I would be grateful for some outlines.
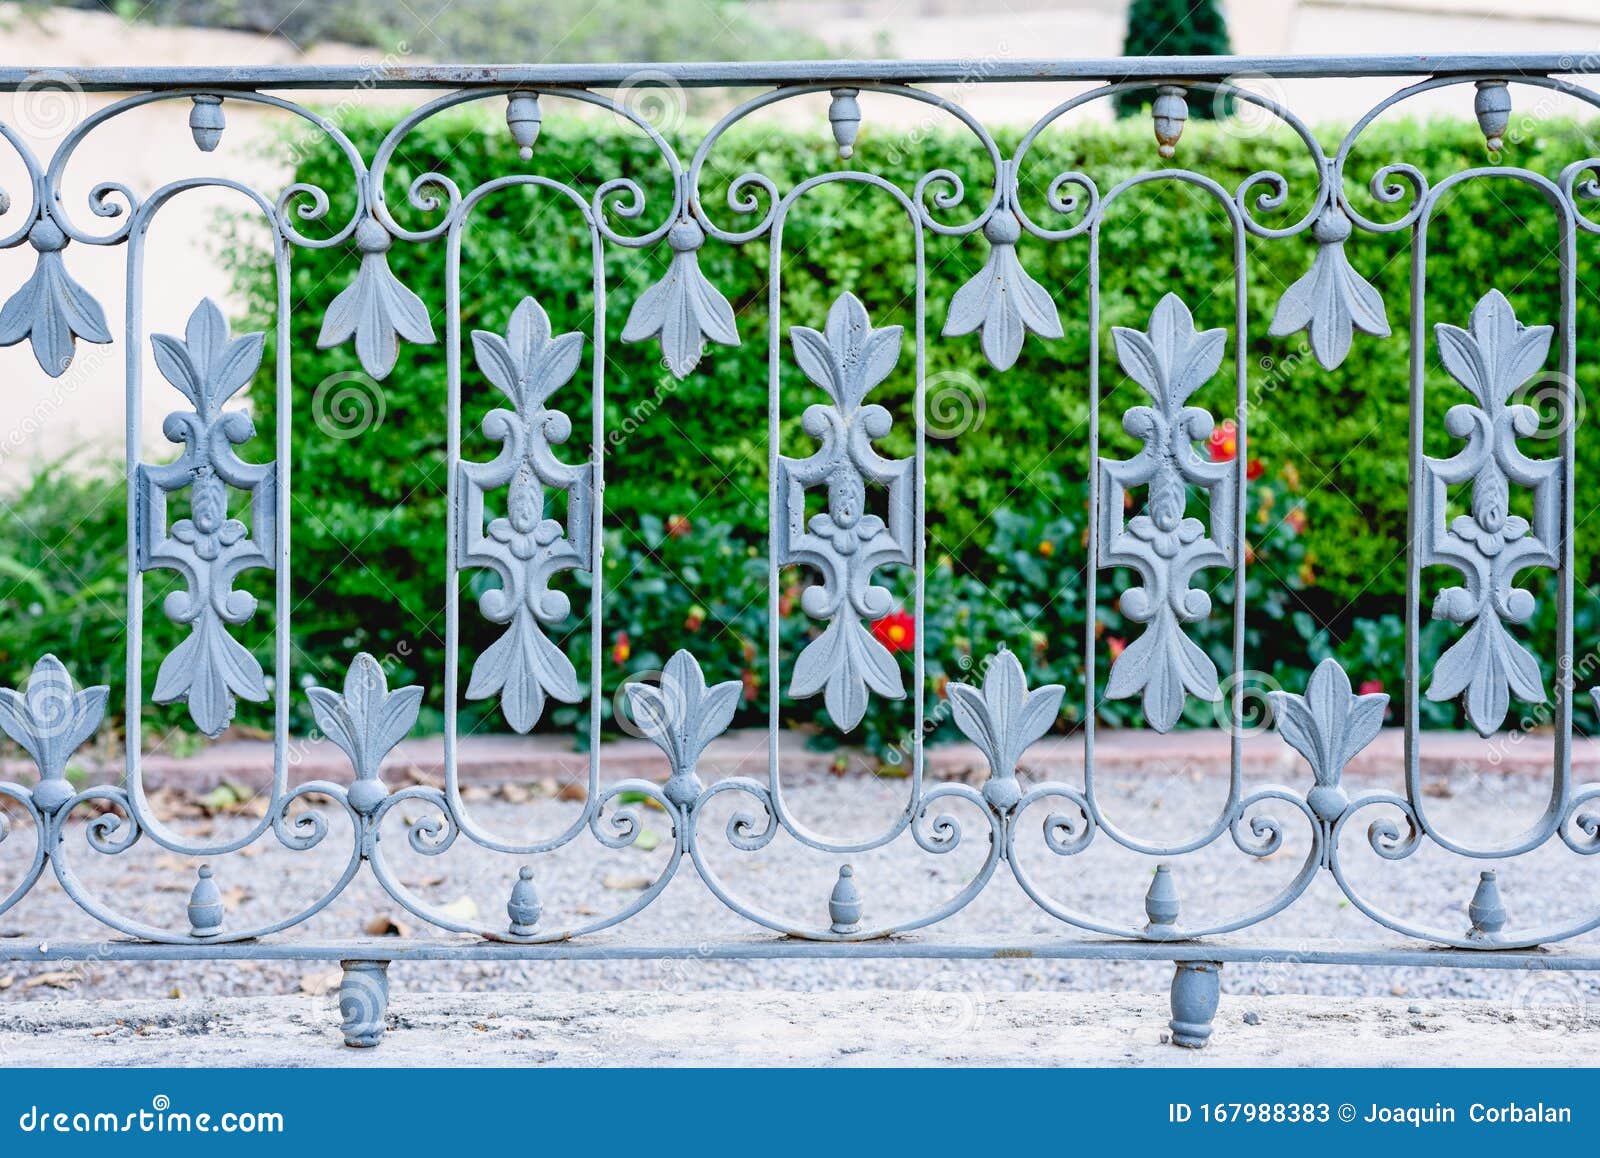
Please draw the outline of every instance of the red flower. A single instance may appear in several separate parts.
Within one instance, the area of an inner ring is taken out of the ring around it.
[[[1234,420],[1230,419],[1216,426],[1207,441],[1207,446],[1211,460],[1217,462],[1234,461],[1238,452],[1237,427]]]
[[[1107,647],[1110,658],[1114,661],[1122,654],[1127,645],[1126,640],[1120,637],[1108,636],[1106,639]]]
[[[1053,556],[1055,551],[1055,546],[1053,542],[1049,540],[1043,540],[1038,545],[1038,552],[1042,557],[1049,558]]]
[[[694,605],[688,611],[684,627],[691,632],[698,631],[705,621],[707,611],[702,606]]]
[[[1381,693],[1384,685],[1381,680],[1370,679],[1362,682],[1359,686],[1358,693],[1362,695]]]
[[[682,515],[671,515],[666,521],[666,530],[669,536],[675,538],[681,538],[688,534],[691,528],[689,517]]]
[[[1247,479],[1251,481],[1258,480],[1264,473],[1264,467],[1260,460],[1252,457],[1247,461]]]
[[[914,646],[915,632],[915,622],[913,617],[904,611],[895,611],[872,624],[872,634],[890,653],[910,650]]]
[[[615,637],[611,653],[613,663],[619,666],[626,663],[631,654],[631,643],[627,632],[619,631]]]
[[[746,668],[741,672],[741,680],[743,687],[743,698],[747,701],[753,701],[757,699],[761,685],[761,679],[756,671]]]
[[[1290,511],[1284,520],[1297,535],[1305,531],[1307,524],[1307,517],[1303,508],[1297,507]]]

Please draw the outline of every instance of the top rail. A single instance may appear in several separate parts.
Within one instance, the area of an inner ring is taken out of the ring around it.
[[[1535,75],[1600,72],[1600,53],[1528,53],[1259,56],[1022,59],[872,60],[629,63],[601,64],[409,65],[0,68],[0,92],[51,85],[76,87],[85,91],[157,90],[199,88],[229,90],[284,89],[442,89],[479,86],[612,87],[638,84],[642,78],[689,87],[793,85],[853,81],[904,83],[1119,81],[1144,79],[1218,80],[1243,74],[1265,74],[1279,79],[1472,75],[1476,74]]]

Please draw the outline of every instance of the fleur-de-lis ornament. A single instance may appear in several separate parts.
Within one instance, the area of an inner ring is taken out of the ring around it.
[[[552,336],[550,319],[532,297],[525,297],[514,311],[504,337],[481,329],[471,335],[480,370],[511,402],[515,410],[494,409],[484,418],[483,432],[502,441],[504,450],[492,463],[461,463],[460,542],[463,565],[492,568],[502,584],[481,594],[479,607],[490,621],[509,625],[505,633],[477,658],[466,694],[473,701],[499,696],[504,719],[519,733],[530,732],[542,714],[547,696],[572,704],[582,698],[572,661],[545,635],[542,625],[560,624],[570,613],[570,599],[549,584],[559,571],[590,568],[593,473],[590,463],[571,465],[556,459],[551,447],[568,439],[572,426],[566,413],[546,406],[550,396],[576,373],[584,347],[581,333]],[[567,491],[567,525],[546,516],[546,487]],[[485,522],[485,493],[506,486],[506,516]]]
[[[380,222],[370,216],[358,223],[354,241],[362,259],[355,280],[330,303],[317,343],[319,348],[327,349],[354,338],[357,355],[365,372],[380,380],[388,375],[397,361],[399,338],[422,345],[436,341],[427,306],[390,271],[387,254],[394,240]]]
[[[1345,766],[1376,737],[1383,723],[1390,697],[1383,693],[1354,695],[1349,678],[1337,660],[1329,657],[1316,666],[1303,696],[1279,690],[1268,693],[1276,727],[1282,738],[1308,761],[1315,782],[1306,799],[1315,815],[1328,826],[1339,820],[1349,802],[1340,782]]]
[[[1147,333],[1117,326],[1112,333],[1123,370],[1143,388],[1154,405],[1133,407],[1124,415],[1124,428],[1146,444],[1139,454],[1128,460],[1100,459],[1099,521],[1105,548],[1102,567],[1135,567],[1144,582],[1123,592],[1119,606],[1129,619],[1149,625],[1113,662],[1105,693],[1111,700],[1141,695],[1146,720],[1156,731],[1171,731],[1181,714],[1188,694],[1214,703],[1221,695],[1216,665],[1185,633],[1181,625],[1207,617],[1212,605],[1207,593],[1190,585],[1200,568],[1233,565],[1233,513],[1238,499],[1234,463],[1204,461],[1196,455],[1192,441],[1210,436],[1214,419],[1203,409],[1187,405],[1188,398],[1216,373],[1223,357],[1225,330],[1196,331],[1191,312],[1174,294],[1167,294],[1155,308]],[[1210,531],[1200,519],[1186,515],[1190,484],[1210,491]],[[1140,484],[1149,487],[1146,509],[1124,523],[1124,494]]]
[[[659,685],[635,681],[626,685],[634,721],[643,733],[668,756],[671,772],[664,791],[669,801],[686,808],[697,799],[703,787],[696,771],[696,763],[707,745],[729,727],[744,687],[740,681],[728,681],[708,688],[698,661],[688,650],[678,650],[666,664]]]
[[[32,226],[27,238],[38,254],[34,274],[0,307],[0,346],[10,346],[28,338],[38,363],[47,374],[56,378],[65,372],[74,357],[76,338],[103,345],[112,341],[102,308],[89,292],[66,272],[63,255],[68,239],[60,227],[46,215]]]
[[[1536,610],[1532,592],[1514,585],[1515,576],[1529,567],[1559,565],[1562,458],[1529,458],[1517,447],[1517,437],[1537,431],[1539,416],[1529,405],[1511,403],[1512,394],[1543,367],[1553,335],[1551,326],[1522,326],[1504,295],[1493,289],[1475,307],[1468,330],[1441,323],[1435,327],[1439,351],[1446,370],[1471,394],[1478,405],[1453,407],[1446,426],[1468,444],[1451,459],[1423,458],[1418,543],[1421,565],[1443,564],[1458,569],[1469,582],[1440,591],[1433,606],[1434,617],[1471,626],[1438,660],[1425,695],[1432,701],[1462,698],[1468,720],[1481,735],[1491,735],[1504,720],[1512,693],[1528,704],[1547,701],[1541,672],[1533,654],[1507,630],[1507,623],[1526,623]],[[1511,482],[1532,490],[1532,520],[1509,512]],[[1450,488],[1471,482],[1470,513],[1449,517]]]
[[[1007,649],[1000,650],[989,663],[981,690],[956,682],[947,686],[954,722],[984,753],[991,772],[983,790],[984,797],[998,812],[1008,812],[1016,805],[1022,793],[1017,781],[1017,764],[1026,750],[1049,730],[1058,715],[1065,688],[1055,683],[1029,691],[1020,661]]]
[[[192,411],[170,414],[162,427],[170,440],[184,444],[184,453],[175,463],[138,466],[137,483],[141,495],[138,563],[142,571],[168,567],[186,577],[189,590],[172,593],[163,604],[169,620],[190,626],[190,634],[163,659],[151,697],[157,703],[187,703],[192,720],[206,735],[218,736],[233,717],[236,697],[260,703],[268,698],[262,667],[251,652],[230,636],[228,624],[244,624],[254,615],[255,597],[232,586],[239,574],[250,568],[273,569],[276,543],[276,467],[240,461],[232,448],[254,437],[254,426],[245,410],[225,410],[224,405],[250,382],[262,359],[264,335],[258,332],[233,337],[217,305],[204,298],[190,316],[184,336],[152,335],[155,360],[164,377],[192,404]],[[251,527],[228,515],[228,488],[249,492]],[[167,527],[167,495],[188,488],[191,514]]]
[[[0,688],[0,728],[26,751],[36,764],[39,779],[31,794],[34,803],[47,815],[56,811],[75,794],[66,777],[66,765],[73,752],[95,732],[102,720],[109,689],[105,685],[76,690],[63,664],[54,655],[46,654],[35,663],[24,692]]]
[[[1381,294],[1353,268],[1344,247],[1352,232],[1351,221],[1335,203],[1329,201],[1312,225],[1312,237],[1319,247],[1311,269],[1282,293],[1269,329],[1270,335],[1282,337],[1305,329],[1314,355],[1323,367],[1331,370],[1342,364],[1352,344],[1354,329],[1376,337],[1387,337],[1391,334]]]
[[[347,671],[342,695],[322,686],[306,689],[318,728],[349,757],[356,777],[349,791],[350,805],[364,815],[372,813],[389,793],[378,773],[385,756],[406,736],[417,720],[423,689],[413,684],[389,693],[384,669],[371,654],[359,653]]]
[[[778,481],[778,565],[801,563],[817,569],[822,579],[803,593],[800,606],[811,617],[829,620],[825,631],[807,644],[795,661],[790,692],[798,699],[824,692],[828,714],[843,731],[854,729],[864,716],[870,690],[888,698],[904,698],[903,677],[895,658],[863,622],[887,616],[894,604],[890,591],[871,582],[878,566],[912,561],[914,515],[911,458],[892,460],[881,457],[871,443],[889,433],[893,421],[884,406],[863,404],[864,396],[890,373],[899,359],[902,330],[898,325],[875,330],[861,301],[845,292],[830,309],[825,333],[797,326],[790,329],[796,361],[809,379],[827,393],[833,404],[808,406],[802,418],[805,431],[820,441],[820,450],[805,459],[780,457]],[[888,520],[867,511],[867,482],[883,484],[888,490]],[[828,509],[806,520],[806,490],[824,484],[828,491]]]
[[[945,336],[961,336],[981,329],[981,344],[985,355],[997,370],[1007,370],[1016,362],[1028,331],[1046,338],[1062,338],[1063,332],[1058,311],[1048,292],[1023,269],[1015,249],[1021,234],[1021,224],[1013,211],[1003,205],[984,223],[983,232],[991,247],[986,263],[952,298],[943,331]]]
[[[635,302],[621,336],[624,342],[640,342],[659,336],[664,362],[675,377],[686,377],[700,361],[707,341],[733,346],[740,345],[734,313],[728,299],[701,273],[697,255],[706,238],[701,225],[687,217],[673,225],[666,240],[673,254],[666,274]]]

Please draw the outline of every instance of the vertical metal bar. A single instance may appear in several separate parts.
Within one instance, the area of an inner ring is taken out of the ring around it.
[[[1561,206],[1558,213],[1562,234],[1560,241],[1560,360],[1562,380],[1562,428],[1558,445],[1561,462],[1561,542],[1557,579],[1557,657],[1555,689],[1554,773],[1558,780],[1554,790],[1560,801],[1559,815],[1564,815],[1571,793],[1571,773],[1574,682],[1576,678],[1573,634],[1575,503],[1576,352],[1576,242],[1577,224],[1572,218],[1573,209]]]
[[[277,286],[276,367],[275,491],[274,496],[276,537],[274,592],[276,603],[274,644],[274,810],[288,786],[287,757],[293,684],[291,668],[291,557],[290,494],[292,467],[293,385],[291,350],[290,247],[280,235],[275,238]]]
[[[1088,297],[1089,432],[1088,437],[1088,525],[1086,571],[1086,592],[1084,722],[1084,779],[1086,800],[1094,802],[1095,732],[1097,705],[1097,587],[1100,545],[1099,538],[1099,509],[1101,500],[1099,481],[1100,428],[1100,225],[1097,220],[1089,228]]]
[[[145,219],[141,219],[129,233],[125,311],[125,472],[127,523],[126,557],[127,561],[125,680],[125,783],[130,795],[141,794],[142,705],[143,579],[138,557],[140,502],[138,474],[142,451],[142,387],[141,338],[143,330],[142,297]]]
[[[913,215],[915,258],[915,386],[914,391],[915,463],[913,471],[915,534],[913,551],[914,591],[914,657],[913,753],[911,806],[914,810],[921,802],[924,766],[926,670],[925,657],[926,470],[926,288],[925,235],[920,219]]]
[[[1421,595],[1420,554],[1417,537],[1428,530],[1421,527],[1419,516],[1421,489],[1426,483],[1421,471],[1425,414],[1424,405],[1426,353],[1426,326],[1425,275],[1428,213],[1424,207],[1412,229],[1412,256],[1410,281],[1409,372],[1408,499],[1407,516],[1406,571],[1404,754],[1406,797],[1415,805],[1421,798],[1419,738],[1420,711],[1419,686],[1421,680],[1419,611]]]
[[[779,606],[780,588],[778,518],[783,517],[778,507],[779,465],[780,381],[781,244],[783,223],[781,216],[773,221],[769,246],[768,333],[768,583],[768,786],[775,804],[781,799],[781,780],[779,758],[780,695],[781,677]]]
[[[447,385],[447,526],[446,540],[444,714],[443,754],[446,796],[456,808],[461,806],[457,750],[459,678],[459,627],[460,607],[459,584],[459,475],[461,467],[461,415],[460,250],[464,221],[448,231],[446,259],[446,331],[445,346]]]
[[[604,277],[604,253],[601,235],[596,222],[588,221],[591,242],[593,277],[593,362],[591,396],[591,484],[590,555],[591,577],[589,614],[590,622],[590,726],[588,802],[598,801],[602,715],[602,664],[604,605],[603,531],[605,511],[604,424],[606,341],[606,289]]]
[[[1233,538],[1234,589],[1230,723],[1230,781],[1227,807],[1232,808],[1242,791],[1242,746],[1245,660],[1244,655],[1247,608],[1246,589],[1246,511],[1248,504],[1248,446],[1247,437],[1248,377],[1247,332],[1248,322],[1246,230],[1236,222],[1234,227],[1235,293],[1235,430]]]

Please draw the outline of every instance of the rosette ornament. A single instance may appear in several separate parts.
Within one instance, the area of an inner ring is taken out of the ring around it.
[[[350,758],[356,779],[349,790],[349,804],[362,815],[370,815],[388,795],[388,789],[378,775],[384,757],[406,736],[417,720],[423,689],[413,684],[390,693],[383,668],[371,654],[359,653],[347,671],[342,695],[322,686],[306,689],[318,728]]]
[[[1031,332],[1048,339],[1064,336],[1058,312],[1048,292],[1023,269],[1015,248],[1021,234],[1021,225],[1012,210],[1002,207],[984,223],[983,233],[991,248],[985,266],[953,295],[943,331],[944,336],[960,336],[981,330],[981,347],[994,368],[1005,371],[1015,364],[1027,333]]]
[[[38,363],[49,376],[58,377],[65,372],[73,359],[77,337],[98,345],[112,342],[102,308],[89,292],[66,272],[63,255],[68,239],[58,225],[47,216],[35,222],[27,237],[38,255],[34,274],[0,307],[0,346],[10,346],[28,338]]]
[[[1013,653],[1003,648],[990,660],[981,690],[958,682],[947,687],[953,718],[958,727],[984,753],[991,772],[983,790],[984,799],[998,812],[1008,813],[1022,797],[1017,778],[1017,765],[1027,748],[1049,731],[1059,712],[1065,688],[1055,683],[1029,691],[1021,664]]]
[[[728,681],[708,688],[697,659],[687,650],[678,650],[666,664],[659,685],[635,681],[626,685],[635,725],[669,757],[670,775],[664,790],[668,800],[682,808],[689,808],[699,796],[703,787],[696,771],[697,761],[707,745],[730,726],[743,688],[741,681]]]
[[[1336,204],[1329,202],[1313,224],[1312,235],[1319,247],[1311,269],[1283,292],[1268,331],[1279,338],[1305,329],[1314,356],[1325,369],[1334,369],[1342,363],[1351,348],[1354,329],[1376,337],[1387,337],[1391,334],[1381,293],[1353,269],[1344,247],[1353,230],[1350,220]]]
[[[740,345],[734,314],[728,299],[701,273],[697,257],[706,237],[700,224],[687,218],[677,222],[668,233],[667,242],[672,254],[666,274],[635,302],[621,336],[624,342],[635,343],[659,337],[664,360],[670,372],[679,379],[686,377],[701,360],[707,341],[733,346]]]
[[[33,802],[47,815],[56,811],[75,794],[66,777],[66,765],[73,752],[95,732],[102,720],[109,690],[105,685],[76,690],[63,664],[54,655],[46,654],[35,663],[24,692],[0,688],[0,728],[27,752],[37,767],[39,780],[31,792]]]
[[[362,257],[355,280],[330,303],[316,345],[324,350],[354,339],[357,355],[365,372],[380,380],[388,375],[397,361],[399,338],[422,345],[436,341],[427,306],[391,272],[387,255],[393,239],[380,222],[370,217],[361,220],[355,232],[355,244]]]

